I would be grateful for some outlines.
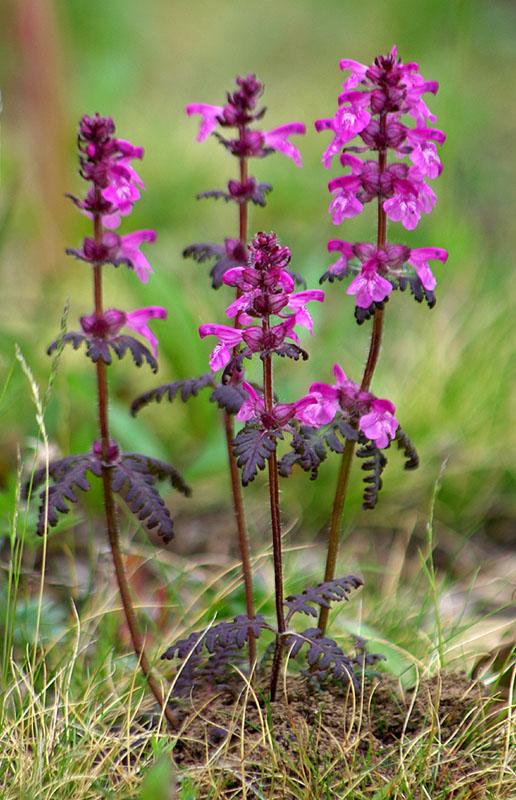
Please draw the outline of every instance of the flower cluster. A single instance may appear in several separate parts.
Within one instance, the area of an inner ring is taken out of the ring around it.
[[[265,108],[256,111],[256,106],[264,86],[252,75],[236,78],[238,89],[227,96],[227,103],[223,107],[201,103],[187,105],[187,115],[200,114],[202,118],[197,141],[201,142],[216,129],[217,124],[224,128],[237,128],[238,136],[231,139],[226,139],[219,135],[220,142],[236,157],[263,157],[275,150],[281,152],[292,159],[298,166],[302,166],[301,155],[295,146],[288,140],[292,134],[304,134],[307,130],[302,123],[296,122],[287,124],[269,131],[250,130],[249,125],[253,122],[258,121],[264,116]],[[251,195],[256,188],[255,178],[249,178],[244,182],[230,181],[229,194],[234,198]]]
[[[76,205],[94,221],[94,236],[85,238],[80,249],[69,248],[67,252],[97,268],[104,264],[126,264],[130,270],[135,271],[141,282],[147,282],[153,270],[147,259],[139,249],[143,242],[155,242],[156,234],[154,230],[143,230],[120,236],[112,230],[120,225],[121,217],[129,214],[144,185],[140,177],[130,163],[134,158],[143,158],[143,149],[114,136],[115,128],[112,118],[102,118],[97,113],[94,117],[84,116],[80,122],[78,140],[80,155],[80,175],[92,184],[84,200],[72,197]],[[163,307],[153,306],[127,313],[116,309],[103,311],[97,307],[93,314],[81,317],[82,328],[87,337],[109,341],[115,337],[122,326],[127,325],[147,339],[155,355],[157,351],[157,339],[146,324],[152,318],[166,319],[167,313]]]
[[[332,195],[329,211],[336,226],[360,213],[365,204],[377,198],[382,214],[392,221],[400,221],[408,231],[417,226],[422,213],[429,213],[435,205],[436,197],[427,180],[440,176],[442,169],[435,145],[445,142],[445,133],[429,125],[436,120],[422,99],[424,93],[437,93],[438,83],[423,80],[416,63],[403,64],[396,56],[395,46],[389,56],[379,56],[370,67],[344,58],[339,67],[352,71],[338,99],[339,108],[333,118],[316,120],[317,131],[332,130],[333,138],[323,156],[324,167],[329,168],[334,156],[343,151],[339,161],[350,173],[329,181],[329,190]],[[412,249],[388,244],[383,234],[376,246],[335,240],[329,242],[329,251],[339,250],[342,255],[322,278],[339,279],[352,272],[358,273],[347,290],[348,294],[355,295],[358,309],[366,309],[385,300],[395,287],[404,288],[408,280],[417,299],[421,300],[424,295],[431,306],[435,303],[433,292],[436,282],[428,263],[430,259],[446,260],[447,252],[439,248]],[[369,150],[378,154],[377,160],[364,160],[354,153],[364,153]],[[356,135],[360,137],[364,145],[345,147]],[[402,122],[403,115],[409,115],[415,124],[410,126]],[[354,256],[362,264],[358,268],[347,263]],[[394,154],[396,160],[391,163],[387,161],[387,151]]]
[[[388,447],[389,439],[394,439],[399,424],[394,416],[395,406],[388,400],[376,398],[372,393],[361,390],[360,386],[347,378],[340,365],[334,364],[336,383],[331,386],[325,383],[313,383],[310,387],[309,394],[296,403],[296,416],[302,423],[317,427],[324,425],[332,421],[337,413],[342,414],[344,420],[354,425],[358,422],[358,427],[369,440],[373,441],[378,448]]]
[[[275,234],[258,233],[249,248],[248,264],[235,267],[226,271],[223,278],[225,284],[236,287],[239,291],[239,297],[226,309],[227,317],[236,319],[237,327],[215,324],[200,325],[199,332],[202,338],[211,335],[217,336],[219,341],[209,358],[212,373],[224,367],[231,361],[232,349],[244,343],[250,353],[263,353],[277,352],[288,338],[299,346],[299,338],[294,328],[296,324],[312,329],[312,320],[306,308],[308,302],[314,300],[322,302],[325,294],[320,290],[294,292],[294,280],[285,269],[290,260],[290,250],[286,247],[280,247]],[[282,320],[272,326],[269,318],[273,315]]]

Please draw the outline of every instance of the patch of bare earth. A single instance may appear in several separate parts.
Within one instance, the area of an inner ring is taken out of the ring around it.
[[[184,727],[174,752],[176,763],[190,774],[209,781],[219,797],[265,796],[269,798],[372,797],[383,787],[387,792],[380,797],[484,798],[490,780],[488,764],[491,748],[500,753],[500,724],[492,721],[500,718],[500,711],[493,712],[493,704],[479,682],[472,683],[462,674],[455,673],[426,679],[411,691],[403,691],[397,680],[385,675],[365,681],[362,693],[357,696],[351,688],[333,685],[318,691],[305,677],[288,677],[277,702],[270,704],[262,693],[246,685],[237,698],[228,692],[217,695],[200,692],[194,694]]]

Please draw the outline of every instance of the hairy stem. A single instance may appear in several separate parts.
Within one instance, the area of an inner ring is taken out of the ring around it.
[[[334,580],[335,575],[339,544],[341,521],[349,480],[352,462],[355,449],[355,441],[347,439],[341,461],[330,521],[326,567],[324,581]],[[380,353],[383,329],[384,309],[377,309],[375,311],[368,355],[361,384],[361,391],[369,391]],[[379,249],[385,247],[386,237],[387,218],[382,206],[383,199],[379,195],[378,200],[377,235],[377,245]],[[329,608],[321,607],[318,624],[323,637],[326,632],[329,614]],[[386,167],[386,151],[379,151],[379,173],[384,172]],[[379,125],[385,129],[385,117],[381,117]]]
[[[98,414],[102,448],[102,477],[106,523],[120,595],[134,650],[141,669],[149,686],[169,723],[175,729],[178,725],[177,715],[168,706],[164,696],[152,673],[150,664],[146,655],[143,640],[139,632],[119,543],[119,532],[111,480],[111,469],[108,462],[109,440],[108,409],[108,394],[106,364],[100,359],[96,362]],[[102,291],[102,264],[96,264],[93,269],[95,313],[99,318],[103,314]],[[94,214],[94,233],[96,244],[100,244],[102,233],[100,214]]]
[[[234,422],[233,416],[224,411],[224,422],[227,445],[234,511],[238,534],[238,538],[245,592],[247,615],[249,619],[255,618],[252,575],[249,541],[246,524],[244,507],[238,468],[232,447],[232,442],[235,437]],[[253,632],[249,630],[249,657],[250,675],[253,671],[256,661],[256,641]]]
[[[227,447],[234,511],[236,523],[245,594],[247,615],[250,619],[254,618],[254,600],[250,550],[241,485],[236,459],[233,452],[232,444],[235,434],[233,416],[224,411],[223,416]],[[240,243],[245,249],[247,238],[247,201],[239,203],[239,237]],[[256,663],[256,642],[254,634],[250,628],[249,633],[249,660],[250,674],[252,674]],[[243,185],[247,179],[247,157],[243,156],[239,159],[240,175],[240,180]],[[246,127],[242,126],[240,130],[240,138],[243,139]],[[235,326],[238,327],[238,320]]]
[[[278,474],[276,452],[274,451],[268,460],[269,494],[272,532],[274,569],[276,614],[278,631],[272,667],[270,687],[270,698],[272,702],[275,700],[283,650],[283,643],[286,627],[284,615],[282,553]],[[273,407],[273,396],[272,363],[271,356],[267,355],[263,361],[263,377],[265,412],[272,415]],[[268,330],[268,322],[264,320],[264,331]]]

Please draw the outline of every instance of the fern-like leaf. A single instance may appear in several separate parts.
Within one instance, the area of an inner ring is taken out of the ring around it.
[[[252,620],[245,615],[239,615],[233,620],[220,622],[205,631],[192,633],[188,638],[179,640],[165,651],[160,658],[170,660],[177,656],[182,659],[186,659],[191,654],[195,656],[200,654],[204,648],[210,653],[214,653],[218,647],[234,647],[241,649],[248,640],[250,631],[255,638],[259,637],[263,628],[272,630],[265,622],[263,615],[257,614]]]
[[[137,367],[147,361],[153,372],[157,372],[158,368],[157,360],[146,346],[131,336],[123,335],[117,336],[110,339],[103,339],[99,337],[87,337],[79,332],[68,332],[61,340],[64,344],[70,343],[76,351],[83,342],[86,344],[86,354],[95,364],[100,360],[109,366],[112,361],[111,349],[121,360],[129,350]],[[50,355],[57,349],[60,339],[56,339],[47,349],[47,354]]]
[[[193,244],[183,250],[183,257],[188,258],[192,258],[199,263],[203,263],[212,259],[217,259],[209,274],[212,279],[212,286],[216,289],[222,285],[222,279],[225,272],[232,267],[245,263],[246,258],[242,261],[235,257],[241,251],[237,248],[227,250],[225,246],[209,243],[202,242]]]
[[[237,435],[233,441],[233,451],[236,458],[238,467],[242,469],[242,483],[245,487],[255,478],[259,470],[263,470],[267,460],[276,449],[278,439],[284,439],[281,430],[269,430],[252,426],[245,426]]]
[[[342,439],[351,439],[356,441],[359,435],[356,429],[342,418],[337,417],[328,425],[318,428],[307,426],[302,426],[293,433],[291,444],[292,450],[281,458],[278,465],[279,472],[282,477],[287,477],[291,474],[293,467],[296,463],[305,471],[311,473],[310,479],[315,480],[318,475],[319,466],[327,458],[327,448],[334,452],[342,453],[344,449],[344,443]]]
[[[367,441],[356,453],[358,457],[369,459],[362,464],[362,470],[369,473],[363,479],[365,485],[362,508],[365,510],[374,508],[378,500],[378,496],[382,486],[382,473],[387,463],[387,459],[381,450],[377,448],[373,441]]]
[[[190,397],[198,395],[199,391],[208,386],[216,388],[217,384],[210,373],[206,373],[197,378],[191,378],[172,382],[155,388],[138,396],[131,405],[130,412],[133,417],[144,407],[152,402],[160,403],[166,395],[169,402],[173,402],[178,392],[182,401],[186,402]]]
[[[329,608],[332,602],[340,602],[349,599],[348,596],[352,590],[356,589],[363,585],[363,581],[359,578],[355,576],[349,575],[349,576],[337,578],[330,581],[323,582],[314,587],[310,587],[297,594],[292,594],[287,597],[285,601],[288,611],[286,618],[286,623],[288,623],[294,613],[303,613],[317,618],[318,612],[317,607],[325,607]]]
[[[410,470],[417,469],[419,465],[419,456],[414,446],[406,433],[398,426],[396,433],[396,440],[398,445],[398,449],[403,449],[406,460],[404,467],[405,470]]]
[[[237,414],[243,403],[248,397],[247,393],[240,384],[234,384],[230,383],[226,385],[221,384],[217,386],[210,397],[210,401],[218,403],[218,407],[224,410],[229,414]]]
[[[101,474],[101,466],[97,458],[92,454],[81,454],[67,457],[49,464],[48,472],[54,483],[48,490],[48,524],[51,528],[58,524],[58,513],[65,514],[69,512],[69,504],[77,502],[77,489],[87,492],[91,489],[87,474],[88,470],[99,478]],[[46,468],[41,468],[35,472],[31,480],[24,487],[24,497],[28,496],[29,490],[35,489],[45,481],[46,475]],[[37,533],[42,536],[45,530],[46,502],[46,494],[44,489],[40,494],[40,504],[38,516]]]
[[[290,649],[291,655],[296,656],[305,645],[309,646],[306,652],[307,661],[312,670],[332,676],[345,684],[352,683],[355,689],[359,691],[359,682],[354,670],[352,660],[346,656],[334,640],[321,636],[320,628],[310,628],[300,633],[291,633],[287,640],[287,645]]]
[[[147,530],[157,529],[157,533],[162,537],[165,544],[173,538],[173,524],[170,514],[158,492],[154,487],[156,480],[169,480],[172,486],[188,497],[191,493],[191,489],[176,468],[156,459],[136,453],[126,453],[121,455],[119,461],[112,466],[112,487],[114,492],[120,495],[131,510],[144,525]]]

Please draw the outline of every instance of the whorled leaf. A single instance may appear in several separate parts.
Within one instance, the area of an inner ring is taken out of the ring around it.
[[[276,347],[268,349],[260,352],[260,358],[263,359],[270,354],[274,353],[281,357],[287,357],[297,361],[301,357],[303,361],[308,360],[309,356],[308,352],[299,346],[293,343],[284,343]]]
[[[263,470],[269,457],[276,449],[278,439],[284,439],[281,430],[270,430],[254,426],[248,425],[239,432],[233,441],[233,452],[237,460],[237,466],[243,470],[241,478],[243,486],[247,486],[256,476],[259,470]]]
[[[410,470],[417,469],[420,463],[419,456],[413,444],[406,433],[398,426],[396,433],[396,440],[398,445],[398,449],[404,449],[404,455],[407,459],[404,465],[404,470]]]
[[[241,649],[248,640],[250,631],[255,638],[259,637],[263,629],[272,630],[265,621],[263,615],[258,614],[252,619],[244,615],[238,615],[231,621],[222,621],[205,631],[195,632],[185,639],[179,640],[166,650],[160,658],[169,660],[175,657],[186,659],[190,654],[197,655],[201,653],[204,648],[210,653],[214,653],[218,647],[234,647]]]
[[[174,488],[188,497],[191,493],[191,489],[176,468],[159,460],[138,453],[123,453],[115,464],[111,465],[113,491],[121,496],[130,509],[144,525],[147,530],[157,529],[158,534],[166,544],[173,538],[173,524],[170,514],[158,492],[154,487],[156,480],[168,480]]]
[[[329,608],[332,602],[339,602],[350,599],[348,597],[352,590],[356,589],[363,585],[363,581],[359,578],[351,575],[320,583],[316,586],[307,588],[300,593],[287,596],[284,603],[288,609],[286,617],[287,624],[294,613],[302,613],[316,617],[318,616],[318,608],[323,607]]]
[[[237,195],[221,190],[211,190],[197,194],[197,199],[213,198],[216,199],[223,199],[227,202],[232,202],[242,203],[249,201],[264,208],[266,204],[265,196],[272,190],[272,185],[268,183],[255,183],[252,191],[243,193],[243,191]]]
[[[182,380],[178,380],[155,388],[138,396],[131,405],[130,412],[133,417],[144,407],[152,402],[160,403],[166,395],[169,402],[173,402],[178,392],[182,401],[186,402],[190,397],[198,395],[199,391],[208,386],[216,388],[217,384],[210,373],[206,373],[197,378],[190,378]]]
[[[369,473],[363,479],[365,485],[362,508],[365,510],[374,508],[377,502],[379,493],[382,487],[382,480],[381,476],[387,463],[387,458],[380,449],[378,449],[373,441],[367,441],[364,445],[357,450],[356,455],[360,458],[369,459],[362,464],[362,470]]]
[[[76,489],[87,492],[91,489],[87,474],[88,470],[97,477],[101,477],[101,465],[96,456],[91,454],[72,455],[49,464],[48,471],[49,476],[55,483],[48,488],[48,511],[46,511],[46,493],[44,489],[40,494],[40,504],[38,516],[37,533],[43,535],[45,528],[45,518],[48,514],[48,524],[51,528],[58,524],[58,513],[65,514],[69,512],[69,504],[77,502]],[[31,480],[27,482],[24,488],[24,497],[28,497],[29,491],[34,490],[44,482],[46,477],[46,468],[44,467],[35,472]]]
[[[187,258],[191,258],[199,263],[203,263],[212,259],[217,259],[209,274],[212,279],[212,287],[215,289],[220,288],[223,282],[222,279],[225,272],[232,267],[239,266],[240,262],[228,255],[224,246],[211,243],[200,242],[192,244],[183,250],[183,257]]]
[[[344,654],[342,650],[333,639],[321,636],[321,631],[318,627],[307,629],[301,633],[293,633],[288,636],[287,641],[291,656],[296,656],[305,645],[307,645],[306,658],[311,670],[329,675],[345,684],[352,683],[357,692],[359,688],[359,681],[354,669],[352,659]]]
[[[157,360],[149,349],[142,343],[129,335],[120,335],[107,340],[97,337],[88,337],[80,332],[68,332],[62,339],[64,344],[70,343],[76,351],[83,342],[86,344],[86,355],[95,363],[101,360],[108,365],[112,362],[111,350],[121,359],[129,351],[137,367],[147,361],[153,372],[157,372],[158,368]],[[47,349],[47,354],[51,355],[56,349],[60,340],[56,339]]]
[[[359,436],[358,431],[350,424],[341,418],[337,417],[329,424],[319,428],[308,426],[300,426],[299,430],[292,433],[291,452],[286,453],[280,460],[278,464],[279,473],[283,477],[288,477],[291,473],[294,465],[298,464],[304,470],[311,473],[310,479],[313,480],[317,478],[319,466],[327,458],[327,448],[334,452],[342,453],[344,449],[344,444],[342,440],[350,439],[357,441]]]
[[[237,414],[241,407],[244,401],[248,399],[247,393],[240,384],[227,383],[226,385],[222,384],[218,385],[212,393],[210,397],[210,402],[216,402],[219,408],[226,411],[229,414]]]

